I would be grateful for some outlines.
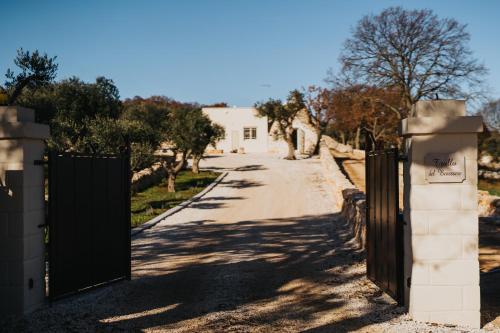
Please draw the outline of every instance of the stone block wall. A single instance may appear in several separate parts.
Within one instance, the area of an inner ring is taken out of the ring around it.
[[[347,178],[342,172],[339,167],[337,163],[331,154],[330,149],[325,140],[325,136],[322,136],[322,138],[320,141],[320,158],[325,178],[330,187],[331,187],[335,202],[339,211],[342,207],[343,201],[344,201],[342,191],[346,189],[354,189],[355,187]]]
[[[320,143],[320,156],[322,163],[323,171],[328,184],[332,189],[336,203],[342,217],[349,225],[353,242],[360,248],[364,249],[366,240],[366,213],[365,209],[366,199],[365,194],[354,186],[344,174],[331,154],[330,150],[339,145],[335,140],[328,136],[322,136]]]
[[[328,148],[337,150],[338,152],[345,153],[350,153],[354,151],[352,147],[349,145],[344,144],[340,143],[331,137],[323,134],[322,139],[328,147]]]
[[[132,177],[131,184],[131,189],[132,193],[136,193],[141,191],[149,187],[157,184],[161,182],[161,181],[165,176],[165,172],[159,162],[154,164],[150,167],[134,173]]]
[[[486,191],[478,191],[478,199],[479,217],[491,217],[500,218],[500,197],[498,196],[491,195]]]
[[[49,137],[49,126],[34,123],[34,110],[17,107],[0,107],[0,315],[16,315],[28,313],[43,304],[45,295],[45,252],[43,228],[38,227],[45,223],[44,184],[43,166],[35,165],[33,161],[42,159],[45,146],[43,140]]]
[[[481,131],[482,123],[480,117],[465,117],[465,103],[461,101],[426,101],[417,103],[416,108],[438,110],[457,113],[445,117],[439,113],[430,115],[417,113],[417,117],[402,120],[402,133],[408,144],[408,160],[404,166],[404,207],[405,279],[406,283],[405,303],[412,318],[419,321],[468,326],[476,328],[480,327],[480,300],[478,246],[478,203],[477,180],[477,133]],[[426,157],[433,154],[455,154],[457,164],[462,166],[464,179],[444,180],[440,179],[432,181],[428,178],[430,165],[426,165]]]
[[[349,226],[354,243],[361,249],[365,249],[366,241],[366,197],[364,193],[357,189],[346,189],[342,190],[343,200],[341,215],[349,225]]]

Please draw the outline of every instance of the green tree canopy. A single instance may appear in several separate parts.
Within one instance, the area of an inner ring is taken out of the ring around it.
[[[54,80],[58,69],[58,65],[55,61],[57,57],[50,57],[46,54],[42,54],[37,50],[32,52],[24,50],[21,48],[17,50],[17,55],[14,61],[20,72],[16,73],[10,69],[7,70],[6,76],[5,87],[0,87],[0,92],[3,92],[7,97],[3,100],[9,105],[15,104],[18,98],[26,87],[32,90],[45,86]]]
[[[122,110],[122,104],[119,98],[119,92],[112,80],[99,76],[94,83],[86,83],[75,77],[57,83],[49,85],[35,91],[28,89],[19,97],[18,104],[35,109],[38,121],[49,124],[51,128],[51,138],[49,145],[60,150],[75,150],[79,149],[90,150],[82,146],[84,142],[88,142],[89,127],[94,119],[101,118],[118,119]]]

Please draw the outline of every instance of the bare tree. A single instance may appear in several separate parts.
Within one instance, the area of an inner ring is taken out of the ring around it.
[[[473,57],[473,53],[468,46],[470,35],[466,31],[466,25],[449,18],[441,19],[430,10],[406,10],[400,7],[392,7],[382,11],[379,15],[367,15],[359,21],[350,38],[346,40],[340,59],[342,66],[341,79],[350,84],[362,84],[399,90],[401,94],[401,108],[388,107],[401,118],[411,109],[411,105],[420,99],[441,97],[448,98],[474,98],[482,93],[482,79],[487,72],[486,68]],[[335,79],[330,72],[330,82]]]
[[[333,99],[333,90],[332,90],[319,86],[312,85],[304,89],[305,103],[316,131],[320,134],[322,130],[329,120],[329,111],[332,107]]]
[[[487,102],[489,103],[484,104],[477,114],[482,116],[489,129],[496,131],[500,131],[500,99],[495,100]]]

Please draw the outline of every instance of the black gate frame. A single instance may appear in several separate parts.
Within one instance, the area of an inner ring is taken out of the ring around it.
[[[393,298],[401,305],[404,303],[404,264],[403,221],[399,208],[399,152],[397,148],[384,149],[382,142],[376,142],[373,136],[369,131],[365,131],[365,139],[366,205],[366,223],[367,235],[366,239],[367,261],[367,277]]]
[[[92,154],[49,151],[48,156],[48,208],[49,248],[49,301],[114,281],[131,278],[131,227],[130,204],[131,200],[130,187],[131,176],[130,161],[130,145],[127,139],[127,145],[117,154]],[[66,195],[73,195],[73,210],[65,208]],[[73,183],[60,183],[65,180],[72,179]],[[62,214],[72,215],[61,219]],[[71,237],[74,243],[64,238]],[[65,166],[73,169],[68,171]],[[105,191],[104,195],[98,191]],[[103,213],[105,217],[98,216]],[[72,226],[65,230],[68,225]]]

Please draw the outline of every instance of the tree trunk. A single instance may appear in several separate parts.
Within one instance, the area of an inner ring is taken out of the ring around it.
[[[186,161],[187,152],[182,152],[181,158],[178,162],[176,159],[177,155],[177,151],[174,151],[174,155],[166,159],[163,163],[165,170],[167,178],[167,192],[175,192],[175,182],[177,174],[182,170],[182,168]]]
[[[168,174],[167,183],[167,192],[171,193],[175,192],[175,186],[176,174],[172,172]]]
[[[288,145],[288,154],[285,158],[285,159],[290,160],[294,160],[296,159],[295,154],[295,149],[293,143],[292,135],[287,132],[286,137],[286,141]]]
[[[188,167],[188,163],[187,159],[188,158],[184,159],[181,166],[181,170],[186,170]]]
[[[361,129],[359,126],[356,131],[356,135],[354,141],[354,148],[356,149],[360,149],[360,139]]]
[[[193,155],[192,164],[192,172],[196,174],[199,174],[199,163],[201,159],[201,156],[197,155]]]

